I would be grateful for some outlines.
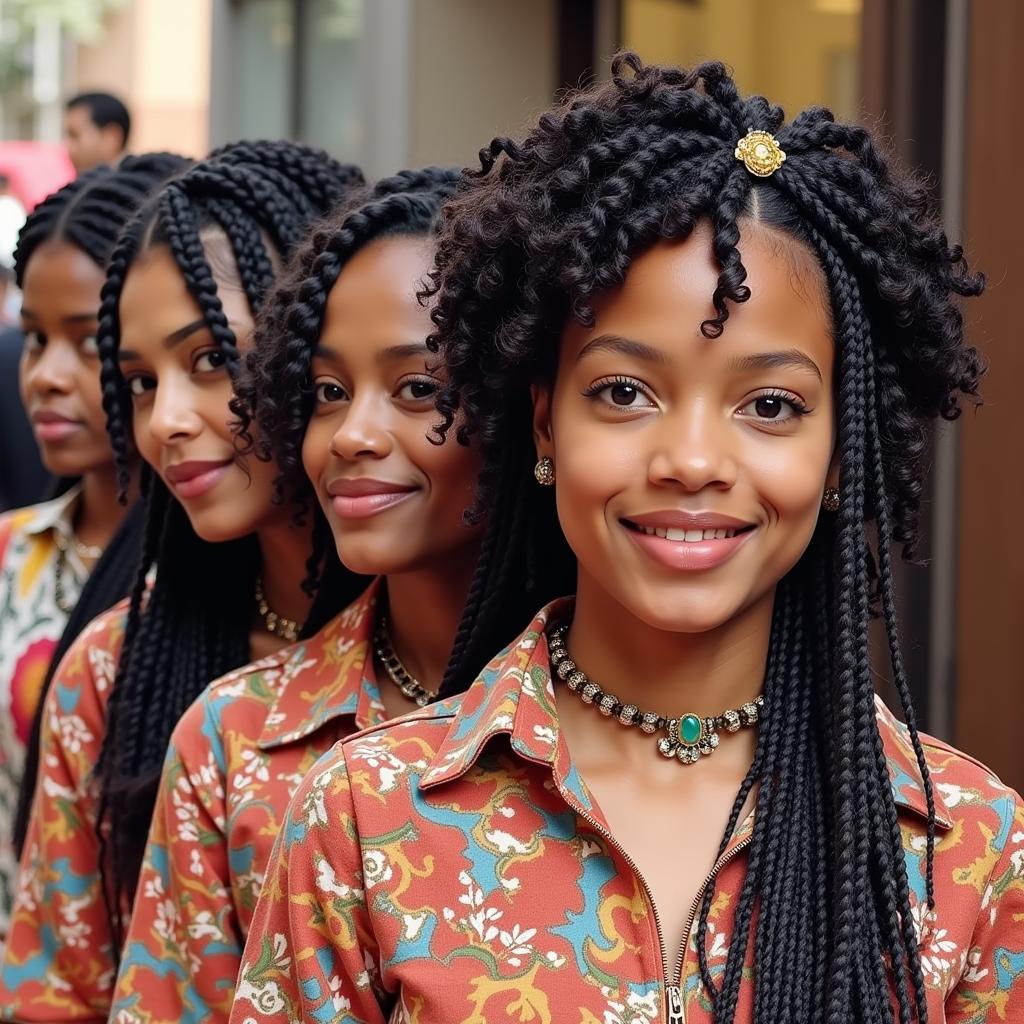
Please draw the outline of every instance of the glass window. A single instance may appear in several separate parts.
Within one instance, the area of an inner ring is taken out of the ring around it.
[[[744,94],[761,93],[784,107],[788,119],[811,104],[829,106],[839,119],[857,116],[858,98],[857,89],[862,0],[622,0],[622,39],[625,47],[638,52],[645,61],[690,66],[704,59],[720,59],[731,67]]]
[[[234,105],[232,137],[252,139],[291,136],[291,71],[294,47],[293,6],[290,0],[248,0],[237,8],[233,21],[232,49],[234,58],[235,80],[232,84]]]
[[[363,0],[312,0],[304,14],[301,78],[301,94],[299,136],[306,141],[323,147],[337,157],[358,162],[364,150],[361,85],[360,42],[363,36]]]

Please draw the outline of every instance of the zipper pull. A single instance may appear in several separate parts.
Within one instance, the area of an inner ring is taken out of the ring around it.
[[[666,985],[667,1024],[684,1024],[684,1017],[681,988],[676,985]]]

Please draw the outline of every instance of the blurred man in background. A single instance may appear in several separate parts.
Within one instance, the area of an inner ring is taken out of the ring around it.
[[[130,115],[124,104],[112,95],[100,92],[91,92],[76,95],[65,103],[64,129],[65,141],[70,158],[78,174],[102,164],[115,165],[125,153],[130,132]]]

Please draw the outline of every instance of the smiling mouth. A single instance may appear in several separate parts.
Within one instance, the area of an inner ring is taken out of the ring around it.
[[[675,527],[662,527],[641,525],[625,519],[620,521],[629,529],[635,532],[650,536],[658,537],[672,542],[693,543],[730,539],[754,529],[753,525],[740,528],[721,529],[686,529]]]

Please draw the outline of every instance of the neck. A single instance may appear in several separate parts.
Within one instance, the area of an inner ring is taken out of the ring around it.
[[[467,566],[448,565],[443,568],[389,575],[386,579],[390,641],[404,667],[427,691],[436,692],[440,686],[463,611],[475,563],[471,560]]]
[[[126,514],[126,506],[121,505],[117,499],[118,487],[116,471],[112,465],[87,472],[82,478],[82,493],[75,516],[74,528],[77,537],[83,544],[105,548]]]
[[[569,652],[581,669],[606,691],[642,709],[673,717],[685,712],[709,717],[752,700],[762,692],[771,628],[774,591],[715,629],[697,633],[679,633],[656,628],[632,616],[581,570],[575,612],[567,641]]]
[[[308,617],[313,599],[302,590],[302,583],[307,574],[306,564],[311,551],[311,530],[296,527],[285,512],[272,523],[260,527],[257,533],[262,563],[261,575],[263,593],[268,605],[278,616],[304,623]]]

